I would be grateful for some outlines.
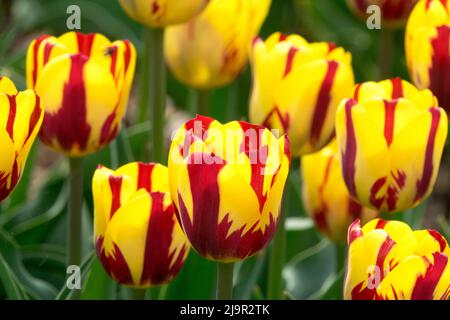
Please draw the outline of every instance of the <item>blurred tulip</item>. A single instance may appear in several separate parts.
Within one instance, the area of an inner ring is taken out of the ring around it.
[[[192,246],[204,257],[223,262],[231,262],[249,257],[264,248],[269,242],[274,234],[278,221],[284,186],[288,174],[290,158],[289,145],[286,135],[278,139],[267,129],[244,122],[233,121],[223,125],[208,117],[198,116],[184,124],[175,134],[169,153],[169,176],[170,192],[178,213],[181,224]]]
[[[410,75],[416,86],[421,89],[428,88],[437,96],[440,106],[450,112],[450,91],[448,86],[450,79],[450,2],[437,0],[423,0],[418,3],[411,14],[408,21],[405,38],[406,57]]]
[[[147,287],[167,283],[178,274],[189,252],[189,244],[177,220],[169,192],[167,167],[152,163],[147,164],[135,162],[123,166],[114,171],[101,166],[96,170],[93,179],[94,219],[94,235],[97,254],[104,268],[111,277],[122,284],[134,287]]]
[[[119,0],[119,2],[127,14],[134,20],[149,27],[164,27],[170,25],[182,23],[191,19],[202,11],[206,7],[210,0]]]
[[[258,32],[269,11],[271,0],[211,0],[210,4],[201,15],[182,25],[174,26],[167,29],[165,37],[165,57],[170,68],[178,80],[190,86],[203,89],[224,86],[235,79],[247,63],[248,51],[252,41]]]
[[[347,4],[352,10],[355,14],[363,19],[367,19],[371,13],[366,11],[370,6],[375,5],[379,6],[381,13],[381,18],[384,25],[382,26],[393,27],[399,27],[403,26],[409,14],[418,0],[347,0]]]
[[[378,215],[377,211],[366,208],[361,205],[351,197],[343,180],[336,140],[333,140],[330,144],[319,152],[302,157],[302,164],[301,168],[303,185],[302,189],[303,193],[303,203],[308,214],[313,218],[318,229],[333,241],[339,244],[345,244],[349,225],[356,219],[361,219],[364,223],[377,217]]]
[[[18,182],[24,169],[29,152],[41,126],[44,113],[42,107],[40,98],[31,90],[18,92],[14,84],[10,79],[0,76],[0,144],[2,151],[0,159],[0,201],[4,200],[11,193]]]
[[[287,36],[280,33],[275,33],[264,42],[258,38],[254,40],[252,58],[253,80],[253,89],[251,97],[250,114],[250,121],[288,134],[291,142],[291,149],[294,156],[298,156],[317,151],[329,143],[334,136],[334,120],[337,107],[341,100],[351,94],[351,90],[354,85],[354,78],[351,63],[351,54],[330,43],[309,43],[298,35]]]
[[[33,88],[42,99],[44,103],[45,117],[40,136],[42,141],[53,149],[72,157],[82,156],[97,151],[109,143],[116,135],[120,127],[122,118],[125,112],[134,74],[136,57],[134,46],[128,40],[111,42],[101,34],[83,34],[75,32],[68,32],[57,38],[52,36],[44,35],[35,40],[30,44],[27,55],[27,80],[29,88]]]
[[[344,292],[345,299],[362,300],[448,300],[450,293],[450,265],[449,261],[450,250],[446,240],[436,230],[426,230],[412,231],[407,224],[397,221],[387,221],[376,219],[371,221],[361,228],[358,219],[350,226],[348,234],[348,261]]]
[[[340,153],[344,180],[351,195],[365,205],[387,213],[404,210],[414,207],[431,193],[437,176],[448,129],[447,115],[444,110],[438,107],[437,100],[429,90],[419,91],[409,83],[397,78],[376,83],[368,82],[356,86],[353,97],[342,101],[337,113],[336,122],[336,132]]]

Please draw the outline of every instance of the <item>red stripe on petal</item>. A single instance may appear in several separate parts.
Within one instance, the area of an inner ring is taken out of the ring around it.
[[[349,227],[348,230],[348,245],[350,246],[352,242],[358,238],[363,236],[363,235],[360,223],[360,219],[355,219]]]
[[[78,47],[78,52],[84,55],[89,56],[91,55],[91,52],[93,44],[95,38],[95,34],[91,33],[92,34],[85,34],[78,32],[76,32],[77,43]]]
[[[96,242],[96,252],[104,268],[110,277],[122,284],[129,285],[134,285],[130,269],[122,253],[117,245],[115,243],[114,246],[113,255],[107,256],[103,248],[103,238],[99,238]]]
[[[448,111],[450,111],[450,91],[448,88],[448,83],[450,83],[450,31],[450,27],[446,25],[437,27],[437,34],[435,38],[431,40],[432,52],[431,62],[429,70],[429,76],[430,82],[429,86],[432,91],[437,97],[440,105]]]
[[[137,189],[141,189],[142,188],[146,189],[148,193],[152,192],[152,182],[151,178],[153,170],[156,164],[152,163],[146,163],[138,162],[138,174],[137,185]]]
[[[164,210],[164,193],[154,192],[150,194],[152,201],[152,206],[149,215],[148,230],[147,228],[143,270],[141,280],[142,285],[148,284],[159,285],[167,282],[177,274],[183,264],[187,247],[185,246],[179,251],[174,264],[171,264],[174,258],[176,251],[170,252],[173,239],[173,231],[176,223],[174,214],[174,210],[172,204]]]
[[[387,180],[387,177],[382,177],[375,181],[375,182],[372,186],[370,192],[370,203],[376,207],[379,210],[382,204],[385,199],[385,196],[379,197],[377,197],[377,194],[385,184]]]
[[[355,165],[357,148],[355,131],[352,116],[351,110],[356,104],[356,100],[347,100],[345,105],[346,119],[346,143],[345,150],[342,155],[342,165],[343,177],[346,184],[349,192],[353,197],[357,198],[356,188],[355,181],[355,175],[356,169]]]
[[[432,264],[426,257],[422,257],[428,265],[425,274],[418,276],[413,289],[411,297],[411,300],[428,300],[439,299],[448,300],[448,292],[442,297],[435,297],[434,292],[447,266],[448,261],[448,257],[444,254],[436,252],[433,255],[434,261]]]
[[[298,51],[298,49],[293,46],[289,49],[289,50],[287,55],[285,69],[283,76],[284,79],[291,71],[293,66],[293,62],[295,58],[295,56]]]
[[[33,47],[33,60],[32,79],[32,83],[31,85],[33,89],[35,85],[37,80],[38,64],[38,60],[39,48],[42,42],[46,39],[50,37],[50,35],[43,35],[41,36],[35,40]]]
[[[403,98],[404,96],[403,86],[402,81],[400,78],[393,78],[395,79],[391,79],[392,87],[393,87],[392,92],[392,99],[396,99]]]
[[[319,140],[325,121],[327,117],[329,107],[331,100],[331,92],[334,82],[335,77],[339,66],[338,62],[334,61],[329,61],[327,71],[319,92],[314,110],[311,127],[311,143],[314,144]]]
[[[40,104],[40,98],[36,94],[35,99],[35,105],[29,120],[29,127],[27,136],[24,142],[24,146],[27,143],[33,132],[40,118],[43,111],[42,110]]]
[[[71,64],[69,77],[68,81],[64,84],[63,94],[61,106],[56,113],[52,113],[46,112],[44,118],[44,123],[41,130],[41,139],[47,144],[52,145],[52,141],[55,137],[63,149],[69,151],[77,145],[81,151],[85,149],[88,141],[91,130],[90,126],[87,122],[87,110],[86,91],[83,76],[84,65],[89,59],[85,56],[77,54],[70,56]]]
[[[121,204],[121,195],[122,179],[123,181],[122,176],[114,176],[110,175],[109,178],[109,184],[111,192],[112,201],[111,204],[110,219],[112,218],[116,211],[120,208]]]
[[[384,134],[388,147],[390,147],[392,143],[394,135],[395,117],[395,113],[397,102],[396,100],[392,101],[386,101],[385,99],[384,103],[385,109],[385,119]]]
[[[428,233],[439,243],[440,247],[440,251],[443,252],[444,252],[447,246],[447,243],[445,239],[440,233],[435,230],[430,229],[429,231],[428,229]]]
[[[16,101],[16,96],[14,95],[8,95],[9,103],[9,109],[8,118],[6,126],[6,130],[8,133],[12,141],[14,142],[14,124],[16,116],[16,108],[17,110]]]
[[[431,120],[430,130],[426,147],[424,165],[422,177],[416,184],[417,191],[415,201],[421,200],[426,194],[429,188],[433,174],[434,169],[433,160],[435,144],[436,137],[439,126],[441,116],[439,108],[430,108],[429,111],[431,114],[432,119]]]

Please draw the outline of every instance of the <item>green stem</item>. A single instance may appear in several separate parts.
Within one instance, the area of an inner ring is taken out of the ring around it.
[[[152,142],[151,147],[151,156],[149,151],[147,155],[147,160],[152,160],[159,163],[165,163],[166,155],[164,134],[165,118],[166,96],[166,69],[164,59],[164,28],[154,28],[148,30],[147,36],[148,38],[146,42],[149,46],[149,61],[148,65],[149,79],[148,85],[150,98],[149,96],[150,105],[147,107],[152,110],[151,119],[151,127],[150,138]]]
[[[228,95],[228,101],[227,112],[228,120],[231,121],[235,120],[239,120],[240,116],[239,107],[239,90],[241,82],[241,77],[239,77],[235,82],[230,85]]]
[[[282,275],[283,267],[286,259],[285,255],[286,243],[286,230],[285,226],[286,216],[286,206],[287,202],[285,196],[284,202],[280,211],[279,223],[278,228],[275,235],[273,240],[270,254],[269,267],[268,289],[268,293],[267,295],[269,300],[279,300],[283,299],[283,291],[284,285]]]
[[[130,291],[130,299],[133,300],[146,300],[146,289],[132,288]]]
[[[68,228],[68,259],[67,261],[68,265],[80,265],[81,261],[81,247],[82,225],[82,205],[83,197],[82,193],[83,189],[83,158],[69,158],[70,172],[70,196],[69,205]]]
[[[208,90],[202,89],[199,89],[195,90],[196,99],[195,104],[196,102],[196,110],[195,112],[200,115],[207,116],[209,115],[209,103],[210,93]]]
[[[138,122],[141,123],[147,121],[150,107],[150,89],[149,91],[150,76],[149,68],[150,62],[150,58],[151,38],[150,29],[144,27],[143,32],[143,49],[140,70],[141,68],[140,77],[140,92],[138,114]]]
[[[379,76],[380,80],[386,79],[392,77],[392,70],[393,50],[395,43],[395,33],[392,29],[386,28],[382,28],[380,36],[380,41],[379,64]]]
[[[228,263],[218,262],[217,287],[217,294],[216,296],[217,300],[232,300],[233,279],[233,275],[234,263]]]

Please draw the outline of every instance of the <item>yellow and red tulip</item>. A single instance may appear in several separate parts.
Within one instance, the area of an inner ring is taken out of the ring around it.
[[[264,248],[269,242],[274,234],[278,222],[283,191],[289,169],[289,144],[286,135],[278,139],[266,128],[243,122],[234,121],[224,125],[211,118],[198,116],[183,125],[175,134],[169,153],[169,176],[170,192],[183,228],[192,246],[204,257],[218,261],[231,262],[247,258]]]
[[[450,293],[450,250],[447,242],[444,237],[434,230],[423,230],[413,231],[407,224],[397,221],[388,221],[377,219],[371,221],[361,228],[358,219],[350,227],[348,233],[348,255],[347,272],[345,282],[344,299],[363,300],[448,300]]]
[[[341,100],[349,95],[354,85],[354,78],[351,63],[351,54],[331,43],[309,43],[298,35],[286,35],[279,33],[275,33],[264,42],[257,37],[253,43],[252,63],[253,75],[253,88],[250,107],[250,121],[288,134],[290,139],[292,154],[298,156],[317,151],[329,143],[334,136],[334,121],[336,110]]]
[[[272,0],[211,0],[210,4],[199,16],[184,24],[170,27],[166,30],[165,41],[165,57],[170,68],[178,80],[190,86],[197,88],[210,88],[223,86],[234,80],[247,63],[248,53],[252,40],[257,34],[268,13],[268,11]]]
[[[437,96],[440,106],[450,112],[450,91],[447,86],[450,80],[450,2],[442,0],[423,0],[418,3],[411,14],[407,24],[405,39],[406,58],[410,76],[416,86],[421,89],[428,88]]]
[[[191,19],[202,11],[208,4],[210,0],[131,0],[119,0],[119,2],[129,17],[138,22],[149,27],[164,27],[170,25],[182,23]]]
[[[94,219],[94,232],[96,252],[104,268],[111,277],[122,284],[134,287],[147,287],[167,283],[178,274],[189,252],[190,247],[186,238],[178,223],[169,191],[167,167],[158,164],[134,162],[125,165],[114,171],[101,166],[96,170],[93,179]]]
[[[350,196],[343,179],[339,156],[336,142],[334,139],[330,144],[317,153],[307,155],[302,157],[302,181],[303,203],[306,211],[314,220],[317,228],[328,237],[335,242],[341,244],[345,244],[349,225],[356,219],[360,219],[364,222],[374,219],[378,216],[378,212],[364,207]]]
[[[384,24],[389,27],[398,27],[403,26],[409,14],[418,0],[347,0],[347,4],[352,10],[355,14],[363,19],[367,19],[369,17],[368,8],[373,5],[377,5],[380,9],[381,13],[381,18]]]
[[[0,143],[2,150],[0,161],[0,201],[4,200],[11,193],[18,182],[24,169],[29,152],[41,126],[44,113],[42,107],[41,99],[31,90],[18,92],[13,82],[8,78],[0,76]]]
[[[45,112],[44,124],[40,133],[41,140],[53,149],[69,156],[82,156],[97,151],[109,143],[116,135],[120,127],[122,118],[125,113],[135,69],[136,54],[134,46],[128,40],[111,42],[101,34],[84,34],[76,32],[68,32],[57,38],[49,35],[44,35],[31,42],[27,54],[27,77],[28,87],[36,90],[37,94],[42,98]]]
[[[397,78],[378,82],[367,82],[356,86],[352,98],[343,100],[338,110],[336,118],[336,133],[340,152],[344,180],[351,195],[364,205],[385,212],[396,212],[414,207],[431,193],[437,176],[448,129],[448,122],[446,112],[438,106],[437,100],[429,90],[419,91],[412,84]]]

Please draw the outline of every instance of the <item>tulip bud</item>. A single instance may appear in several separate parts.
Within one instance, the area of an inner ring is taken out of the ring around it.
[[[41,100],[33,91],[29,90],[18,92],[14,84],[10,79],[0,76],[0,143],[2,150],[0,161],[0,201],[4,200],[13,190],[19,181],[25,166],[28,155],[41,126],[44,113],[42,107]]]
[[[354,78],[351,63],[351,54],[330,43],[309,43],[298,35],[287,36],[280,33],[275,33],[264,42],[258,38],[254,40],[252,57],[253,83],[249,114],[251,122],[280,130],[289,135],[293,155],[298,156],[314,152],[319,150],[329,143],[334,136],[334,120],[337,107],[340,101],[349,95],[354,85]]]
[[[178,223],[169,193],[167,166],[151,163],[147,164],[134,162],[123,166],[114,171],[101,166],[96,170],[93,178],[94,220],[94,232],[96,252],[104,268],[113,279],[124,285],[135,287],[148,287],[167,283],[177,275],[188,255],[190,247],[184,234]]]
[[[377,218],[378,212],[364,207],[351,197],[343,180],[336,140],[333,140],[330,144],[317,153],[307,155],[302,157],[302,164],[301,168],[303,185],[302,189],[303,195],[303,203],[308,214],[314,219],[316,227],[329,238],[335,242],[341,244],[345,244],[349,225],[356,219],[360,219],[365,222]]]
[[[336,132],[341,158],[344,181],[351,195],[364,205],[385,212],[393,212],[405,210],[416,206],[430,194],[436,179],[448,129],[447,115],[443,109],[439,108],[436,99],[429,90],[420,91],[407,82],[397,78],[376,83],[368,82],[356,86],[353,97],[342,101],[337,113],[336,122]]]
[[[268,11],[272,0],[211,0],[210,4],[199,16],[184,24],[170,27],[166,30],[165,39],[165,57],[170,68],[178,80],[190,86],[203,89],[223,86],[233,81],[238,75],[247,63],[248,51],[252,40],[257,34],[268,13]]]
[[[380,8],[381,18],[384,26],[394,28],[403,26],[409,14],[418,0],[347,0],[347,3],[351,10],[359,17],[363,19],[368,19],[370,14],[373,13],[370,9],[370,6],[376,5]]]
[[[128,40],[111,42],[101,34],[83,34],[75,32],[69,32],[57,38],[46,35],[39,37],[30,44],[27,54],[27,80],[29,88],[33,88],[42,99],[44,103],[45,117],[40,136],[41,140],[55,151],[60,152],[72,157],[81,156],[97,151],[114,139],[120,128],[122,118],[125,112],[134,74],[136,55],[134,46]]]
[[[358,219],[350,227],[348,233],[348,258],[344,292],[344,299],[364,300],[448,300],[450,293],[450,249],[444,237],[434,230],[424,230],[414,231],[405,223],[398,221],[387,221],[376,219],[371,221],[361,228]]]
[[[448,112],[450,111],[450,90],[448,90],[448,86],[450,70],[450,50],[449,46],[450,38],[450,2],[437,0],[423,0],[418,3],[411,14],[407,24],[405,39],[406,58],[410,76],[416,86],[421,89],[429,88],[437,97],[440,105]]]
[[[200,13],[208,4],[210,0],[141,0],[119,0],[119,2],[129,17],[138,22],[149,27],[164,27],[170,25],[182,23],[189,20]]]
[[[193,248],[204,257],[223,262],[231,262],[244,259],[263,249],[269,242],[274,234],[279,220],[279,213],[284,187],[289,169],[289,143],[286,136],[277,139],[271,132],[263,127],[235,121],[224,124],[207,117],[198,116],[183,125],[175,134],[169,153],[169,176],[170,192],[178,213],[181,224]]]

